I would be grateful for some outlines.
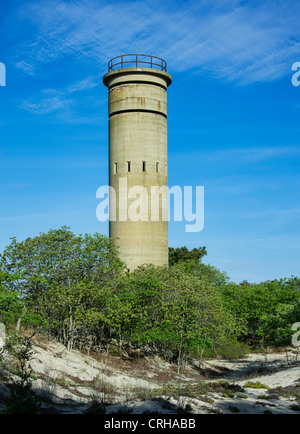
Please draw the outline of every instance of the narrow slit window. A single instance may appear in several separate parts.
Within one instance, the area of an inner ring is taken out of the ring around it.
[[[129,161],[127,161],[127,171],[130,172],[131,172],[131,162]]]
[[[117,174],[117,163],[114,163],[114,174]]]
[[[142,171],[145,172],[146,172],[146,161],[143,161],[142,164]]]
[[[157,162],[156,165],[156,173],[159,173],[159,162]]]

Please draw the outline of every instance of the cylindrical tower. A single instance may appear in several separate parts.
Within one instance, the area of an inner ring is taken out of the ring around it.
[[[167,87],[172,83],[172,78],[166,71],[166,64],[163,60],[153,56],[139,55],[121,55],[108,63],[109,71],[102,80],[109,90],[109,185],[114,188],[110,193],[110,213],[109,234],[111,238],[116,238],[121,258],[131,271],[140,265],[145,264],[163,265],[168,263],[168,248],[167,169]]]

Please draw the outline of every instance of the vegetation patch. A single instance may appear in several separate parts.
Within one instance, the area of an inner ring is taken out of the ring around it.
[[[275,394],[281,397],[286,398],[296,398],[297,401],[300,401],[300,384],[299,384],[295,386],[290,386],[273,388],[269,389],[268,392],[270,394]]]
[[[230,411],[233,413],[239,413],[240,411],[240,409],[235,406],[229,406],[228,409]]]
[[[224,381],[219,381],[215,382],[203,383],[197,387],[200,387],[200,391],[203,388],[211,392],[218,393],[222,394],[231,393],[245,392],[244,388],[239,385],[228,383],[230,382]]]
[[[260,389],[270,389],[270,387],[258,381],[254,383],[255,382],[248,381],[244,386],[245,388]]]
[[[254,284],[247,282],[235,283],[223,272],[211,265],[202,264],[202,258],[207,254],[205,246],[189,250],[185,247],[169,249],[169,266],[158,267],[153,265],[143,266],[129,273],[120,259],[114,240],[100,234],[75,234],[65,226],[19,242],[14,237],[0,256],[0,322],[5,325],[8,339],[14,330],[34,331],[37,336],[62,343],[68,350],[77,349],[91,355],[105,364],[104,375],[113,375],[115,369],[131,372],[143,378],[150,372],[147,357],[157,356],[174,366],[173,380],[183,373],[188,377],[187,367],[191,360],[197,360],[198,367],[205,357],[238,359],[254,349],[266,347],[280,348],[291,345],[292,325],[300,320],[300,277],[278,279]],[[149,393],[154,397],[161,393],[168,397],[207,397],[214,393],[232,398],[245,391],[242,387],[223,381],[191,385],[165,385],[158,391]],[[282,390],[271,389],[280,396],[290,396],[299,400],[300,393],[299,386]],[[22,368],[20,359],[16,358],[15,369],[23,369],[24,385],[29,391],[33,376]],[[150,378],[159,383],[169,383],[172,377],[157,369]],[[111,394],[110,389],[99,380],[95,391]],[[270,389],[265,385],[248,381],[244,387]],[[68,386],[66,379],[56,379],[57,385]],[[28,404],[36,405],[35,401],[28,398]],[[223,374],[220,369],[210,375]],[[199,367],[199,379],[202,372]],[[24,348],[24,342],[19,348]]]

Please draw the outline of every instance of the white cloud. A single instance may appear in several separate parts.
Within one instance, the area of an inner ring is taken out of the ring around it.
[[[289,146],[267,147],[261,146],[263,147],[256,147],[234,148],[216,151],[208,156],[211,160],[219,160],[227,158],[233,158],[237,161],[241,162],[244,161],[245,163],[254,162],[279,158],[283,158],[300,157],[300,150],[299,146]]]
[[[27,61],[21,60],[15,64],[16,67],[22,70],[29,75],[33,75],[35,71],[35,69],[34,65],[26,62]]]
[[[144,52],[162,57],[168,60],[171,71],[184,71],[191,70],[202,72],[241,84],[245,84],[277,79],[290,72],[291,62],[296,60],[299,52],[299,32],[296,17],[299,10],[297,4],[289,2],[289,8],[282,3],[266,2],[218,1],[201,1],[173,2],[167,1],[162,4],[155,1],[139,2],[135,1],[97,2],[92,0],[80,1],[61,1],[53,0],[46,2],[33,2],[19,14],[20,20],[29,20],[35,31],[36,39],[22,47],[26,57],[26,63],[22,67],[33,68],[37,64],[54,61],[68,55],[78,59],[91,58],[95,64],[104,66],[111,57],[129,52]]]
[[[68,114],[68,119],[72,120],[71,112],[70,109],[76,105],[74,99],[70,98],[70,95],[76,92],[89,90],[99,85],[100,79],[95,76],[90,76],[82,80],[76,82],[63,89],[44,89],[41,93],[39,97],[34,100],[36,101],[30,100],[23,101],[20,106],[21,108],[33,113],[43,115],[58,111],[64,110],[64,114]],[[89,102],[89,106],[94,105],[95,101],[88,97]],[[99,101],[95,104],[99,104]],[[75,120],[78,120],[77,116]]]
[[[99,85],[100,81],[100,78],[94,76],[90,76],[73,84],[69,86],[66,90],[67,93],[71,93],[84,90],[88,90],[93,88]]]
[[[300,145],[290,146],[265,146],[253,146],[251,147],[205,150],[200,149],[196,151],[176,153],[169,153],[174,163],[179,162],[201,161],[206,163],[210,163],[226,161],[236,165],[237,164],[243,164],[256,163],[262,161],[269,161],[273,159],[294,158],[300,158]]]
[[[62,95],[55,95],[55,96],[43,98],[36,102],[29,101],[25,101],[21,104],[21,108],[33,113],[38,114],[44,115],[68,107],[72,102],[72,100],[66,98]]]

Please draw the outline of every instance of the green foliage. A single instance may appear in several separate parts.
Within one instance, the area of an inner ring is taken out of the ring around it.
[[[298,279],[292,278],[262,282],[259,284],[252,284],[245,282],[239,285],[234,283],[229,283],[218,288],[218,290],[222,297],[226,310],[230,311],[235,318],[239,335],[251,335],[257,338],[264,337],[266,343],[282,344],[284,341],[287,345],[290,334],[286,333],[287,329],[299,318],[298,314],[299,310],[298,305],[300,301],[300,292]],[[280,334],[283,330],[284,327],[284,336],[280,340]]]
[[[229,406],[228,409],[230,411],[233,413],[239,413],[240,411],[240,409],[235,406]]]
[[[19,244],[14,237],[11,243],[4,251],[0,258],[1,270],[11,274],[18,272],[23,278],[17,282],[18,290],[35,301],[40,299],[46,291],[49,284],[58,284],[64,286],[75,284],[85,279],[95,283],[104,280],[109,280],[112,270],[118,271],[122,268],[122,264],[118,257],[114,242],[110,239],[97,233],[93,235],[75,235],[66,227],[56,230],[50,230],[47,234],[43,233],[34,238],[28,238]]]
[[[2,322],[8,326],[16,322],[17,320],[23,313],[24,306],[21,300],[19,292],[15,289],[10,287],[10,283],[16,280],[18,278],[15,276],[11,276],[11,275],[0,270],[0,322]]]
[[[179,369],[189,357],[199,357],[217,354],[227,358],[238,358],[244,355],[250,335],[270,345],[287,345],[291,337],[291,323],[300,322],[300,278],[295,278],[270,281],[257,284],[244,282],[240,285],[230,282],[226,273],[211,265],[205,265],[201,261],[206,252],[206,247],[190,250],[185,247],[169,250],[170,265],[165,267],[143,266],[129,274],[120,260],[113,240],[99,234],[74,235],[66,226],[17,243],[15,237],[0,257],[0,320],[7,325],[13,325],[22,318],[22,325],[34,328],[66,345],[68,349],[84,347],[97,350],[118,343],[119,348],[136,347],[159,354],[168,360],[176,361]]]
[[[3,356],[4,352],[8,352],[13,357],[14,365],[8,368],[12,371],[11,380],[11,395],[6,401],[6,406],[4,414],[37,414],[40,406],[40,401],[32,392],[32,385],[31,378],[32,371],[29,365],[29,363],[32,357],[32,349],[31,338],[23,338],[19,333],[15,333],[8,336],[4,348],[0,353],[0,361],[3,361]],[[7,364],[7,355],[5,360]]]
[[[216,267],[209,264],[198,263],[196,270],[199,275],[199,279],[207,281],[210,285],[217,287],[223,286],[227,284],[229,282],[229,278],[227,274],[223,272]]]
[[[201,260],[203,256],[207,255],[206,247],[195,248],[191,250],[188,250],[186,246],[179,248],[175,248],[169,247],[169,266],[182,262],[188,262],[192,261],[196,264],[198,264]]]
[[[258,381],[254,383],[255,382],[247,381],[249,382],[245,383],[244,387],[246,388],[259,389],[268,389],[266,390],[270,389],[269,386],[265,385]]]
[[[147,346],[155,349],[166,358],[177,360],[179,365],[188,356],[199,356],[202,349],[213,345],[213,341],[224,336],[224,326],[228,319],[222,308],[220,299],[213,288],[201,281],[196,273],[186,273],[184,265],[178,264],[171,267],[156,267],[149,265],[138,269],[131,273],[127,273],[121,276],[115,288],[107,295],[106,300],[107,311],[105,313],[106,321],[114,330],[120,342],[137,346]]]
[[[292,336],[294,332],[291,327],[291,325],[297,322],[300,322],[300,302],[296,304],[280,304],[274,308],[274,310],[270,313],[263,315],[259,323],[259,327],[257,331],[258,336],[262,337],[265,343],[271,346],[277,347],[290,345],[291,343]]]
[[[106,286],[110,286],[117,274],[122,270],[123,266],[119,258],[113,241],[99,234],[74,235],[67,227],[56,230],[51,230],[46,234],[41,234],[34,238],[29,238],[19,244],[14,237],[11,243],[4,251],[0,259],[0,264],[2,272],[13,275],[17,272],[23,279],[13,280],[7,285],[11,294],[18,293],[20,298],[26,301],[27,316],[22,320],[27,324],[45,330],[50,337],[57,338],[71,349],[80,336],[81,332],[85,333],[87,325],[91,326],[99,321],[101,313],[102,296]]]
[[[239,342],[237,339],[238,335],[233,333],[235,328],[235,324],[232,319],[232,324],[231,328],[233,337],[228,336],[222,341],[215,344],[214,352],[207,350],[204,352],[204,356],[208,357],[216,354],[224,359],[229,360],[236,360],[244,358],[250,351],[249,347],[243,342]]]

